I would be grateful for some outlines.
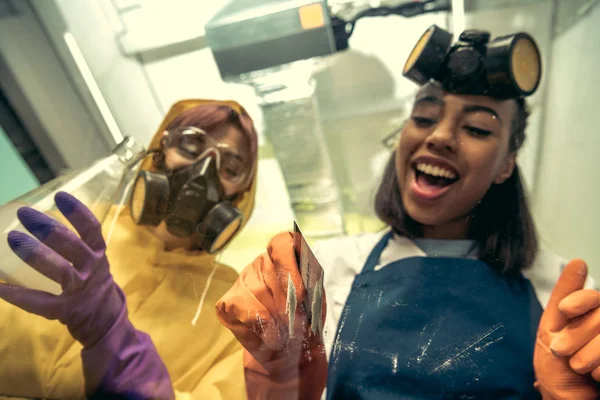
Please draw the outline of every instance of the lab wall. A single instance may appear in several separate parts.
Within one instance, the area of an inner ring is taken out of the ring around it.
[[[10,3],[12,7],[6,9],[11,11],[0,16],[0,59],[2,66],[0,77],[0,84],[12,107],[19,113],[23,122],[56,174],[63,168],[78,168],[86,166],[93,160],[106,154],[108,148],[104,139],[99,133],[83,107],[77,94],[74,92],[69,74],[65,71],[61,62],[54,52],[53,47],[29,2],[25,1],[15,1]],[[56,152],[48,146],[48,140],[57,145]]]
[[[0,171],[3,171],[0,177],[0,206],[11,200],[28,192],[39,186],[39,183],[34,175],[0,126]]]
[[[115,144],[114,136],[131,136],[143,143],[148,143],[161,120],[164,112],[156,98],[143,67],[135,56],[126,56],[120,51],[117,38],[125,29],[110,1],[49,0],[40,2],[35,0],[30,3],[35,8],[53,46],[62,58],[64,67],[75,80],[83,101],[95,119],[106,120],[114,119],[119,132],[111,132],[111,127],[103,125],[103,135],[110,138],[111,146]],[[83,69],[89,69],[94,82],[85,82]],[[91,89],[96,84],[102,98],[93,98]],[[107,104],[109,115],[102,115],[101,107],[103,101]],[[65,39],[65,33],[69,34],[71,40],[70,47]]]
[[[553,42],[550,69],[546,75],[548,92],[540,159],[534,203],[534,211],[537,218],[539,232],[544,244],[558,254],[566,258],[581,258],[588,261],[591,273],[600,281],[600,253],[597,248],[600,237],[600,188],[598,174],[600,167],[600,137],[598,125],[598,105],[600,101],[600,82],[597,71],[600,60],[600,6],[596,5],[584,18],[557,37]]]

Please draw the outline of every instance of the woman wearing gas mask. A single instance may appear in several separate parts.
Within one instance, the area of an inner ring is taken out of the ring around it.
[[[403,69],[404,75],[420,85],[410,116],[393,151],[377,193],[375,210],[388,227],[384,233],[338,238],[316,244],[314,251],[324,270],[323,337],[307,321],[306,307],[289,306],[304,303],[308,293],[298,270],[292,233],[284,233],[273,238],[266,252],[244,269],[233,288],[216,304],[220,319],[244,345],[245,372],[249,398],[320,398],[326,385],[327,399],[448,399],[453,398],[502,399],[600,399],[595,380],[600,380],[600,298],[582,260],[568,262],[540,249],[516,158],[524,140],[528,114],[524,98],[536,91],[541,77],[541,58],[532,37],[522,33],[491,40],[487,32],[465,31],[454,45],[450,34],[434,25],[421,37]]]
[[[215,303],[235,281],[237,272],[218,262],[216,256],[249,219],[253,208],[257,159],[257,139],[253,121],[238,103],[207,100],[188,100],[177,103],[172,107],[149,146],[150,157],[143,163],[134,183],[130,205],[121,210],[115,207],[106,219],[102,232],[98,223],[87,208],[66,193],[57,194],[56,204],[80,236],[48,217],[29,208],[20,209],[18,216],[22,223],[38,240],[19,233],[8,235],[11,248],[32,267],[62,285],[61,296],[0,284],[0,316],[2,339],[0,343],[0,395],[40,398],[81,398],[87,395],[119,395],[138,398],[172,398],[174,389],[196,398],[237,399],[245,397],[241,347],[230,332],[220,325],[214,311]],[[111,240],[105,245],[102,233]]]

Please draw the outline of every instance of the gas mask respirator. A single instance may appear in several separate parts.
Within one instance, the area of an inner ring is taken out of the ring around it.
[[[219,177],[219,156],[217,149],[206,149],[194,164],[172,171],[159,172],[141,171],[137,176],[130,202],[131,215],[136,224],[156,226],[165,221],[168,232],[178,237],[185,238],[197,234],[198,242],[202,249],[212,254],[223,248],[241,227],[244,215],[224,196],[224,190]]]
[[[489,31],[469,30],[463,32],[456,43],[452,45],[452,34],[438,27],[433,24],[421,37],[409,56],[403,70],[403,75],[421,86],[431,80],[437,81],[446,92],[464,95],[484,95],[501,100],[529,96],[535,92],[541,79],[541,59],[539,49],[531,36],[525,33],[520,33],[496,38],[491,41]]]

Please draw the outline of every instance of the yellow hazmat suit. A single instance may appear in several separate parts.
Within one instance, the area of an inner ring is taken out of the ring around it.
[[[219,323],[214,308],[217,301],[235,282],[237,274],[233,269],[219,263],[214,256],[201,251],[164,251],[164,244],[147,229],[134,224],[127,206],[120,210],[115,206],[105,220],[103,228],[112,275],[127,296],[129,318],[135,327],[149,334],[167,367],[176,391],[190,394],[194,399],[244,399],[246,395],[243,371],[242,348],[231,332]],[[5,302],[0,302],[0,396],[64,399],[84,398],[84,383],[80,356],[81,346],[58,321],[50,321],[30,314]],[[170,121],[181,112],[206,102],[201,100],[187,100],[176,103],[170,110],[151,143],[149,149],[159,148],[161,134]],[[254,206],[255,179],[236,205],[248,220]],[[242,110],[237,103],[227,102],[233,109]],[[141,168],[151,169],[151,162],[145,162]],[[254,172],[258,160],[254,157]]]

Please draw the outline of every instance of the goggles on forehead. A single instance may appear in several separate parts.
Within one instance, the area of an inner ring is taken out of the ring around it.
[[[216,157],[217,169],[220,177],[232,183],[237,184],[243,182],[247,175],[249,168],[247,164],[248,154],[245,159],[243,155],[238,152],[225,143],[220,142],[201,129],[193,126],[187,126],[163,132],[162,143],[163,148],[170,149],[174,149],[183,157],[194,162],[198,161],[208,156],[209,154],[214,153]]]
[[[533,38],[526,33],[522,32],[496,38],[490,42],[490,32],[477,30],[469,30],[462,32],[456,43],[452,44],[452,34],[432,24],[421,37],[410,54],[403,69],[403,75],[419,85],[423,85],[431,80],[437,81],[445,91],[457,94],[483,95],[499,99],[506,99],[531,96],[539,86],[541,76],[541,58],[539,50]]]

